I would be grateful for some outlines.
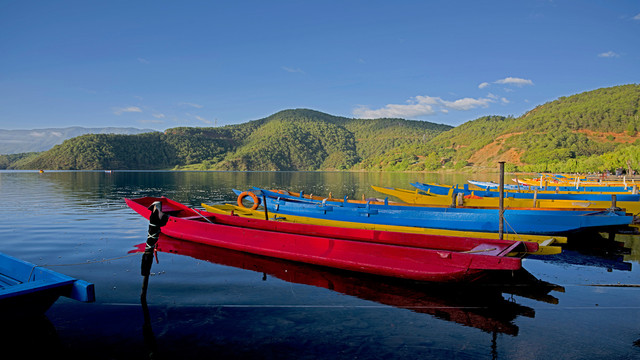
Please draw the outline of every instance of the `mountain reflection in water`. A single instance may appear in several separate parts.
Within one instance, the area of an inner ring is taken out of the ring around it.
[[[476,328],[489,333],[501,333],[517,336],[519,329],[513,322],[518,316],[535,317],[534,309],[517,304],[512,298],[508,300],[502,294],[516,295],[557,305],[558,299],[549,294],[552,291],[564,292],[564,287],[538,280],[525,270],[499,276],[489,276],[479,282],[468,284],[437,284],[396,279],[339,270],[255,255],[172,238],[162,234],[158,244],[158,251],[182,255],[222,265],[255,271],[262,274],[264,281],[269,275],[288,282],[310,285],[327,289],[358,298],[412,311],[431,315],[437,318]],[[131,252],[144,251],[144,244],[139,244]]]

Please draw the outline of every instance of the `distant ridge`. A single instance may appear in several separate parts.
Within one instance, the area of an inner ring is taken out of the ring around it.
[[[68,139],[87,134],[116,134],[131,135],[157,131],[152,129],[122,128],[117,127],[89,128],[74,126],[76,127],[35,129],[17,130],[10,130],[0,129],[0,154],[14,154],[32,152],[40,152],[48,150]]]
[[[384,118],[380,119],[353,119],[336,116],[309,109],[291,109],[281,111],[265,118],[234,125],[203,128],[181,127],[141,134],[85,134],[69,139],[45,152],[0,155],[0,169],[115,170],[169,169],[180,170],[275,171],[353,170],[376,171],[418,171],[495,169],[497,161],[506,161],[508,171],[541,172],[593,172],[623,168],[629,172],[640,171],[640,84],[632,84],[594,90],[558,99],[539,106],[521,117],[487,116],[469,121],[457,127],[423,121]]]

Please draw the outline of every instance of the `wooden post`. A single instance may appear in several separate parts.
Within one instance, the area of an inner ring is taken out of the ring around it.
[[[504,225],[504,167],[505,161],[499,161],[500,168],[500,172],[499,193],[499,239],[503,241]]]

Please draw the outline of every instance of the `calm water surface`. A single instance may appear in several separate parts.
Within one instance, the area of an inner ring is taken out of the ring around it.
[[[0,193],[4,202],[0,210],[0,251],[96,284],[96,303],[86,304],[60,298],[43,317],[21,324],[2,324],[1,344],[21,347],[25,358],[40,356],[67,358],[124,359],[160,358],[165,359],[406,359],[429,358],[462,359],[640,359],[640,287],[627,286],[640,284],[640,237],[617,234],[615,245],[603,238],[574,238],[561,256],[530,257],[522,261],[527,272],[516,274],[513,280],[496,279],[484,285],[445,287],[364,276],[249,255],[163,238],[164,247],[174,252],[159,252],[159,263],[153,263],[146,308],[140,302],[140,253],[129,253],[146,240],[147,221],[126,207],[122,198],[163,195],[198,208],[201,203],[236,202],[232,190],[258,186],[352,197],[379,196],[369,185],[411,188],[410,181],[462,183],[469,179],[498,181],[496,173],[476,176],[465,175],[289,172],[44,172],[0,172]]]

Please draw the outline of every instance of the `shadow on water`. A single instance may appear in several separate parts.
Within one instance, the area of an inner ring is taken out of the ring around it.
[[[489,333],[501,333],[517,337],[519,329],[513,322],[518,316],[535,317],[535,311],[531,308],[517,304],[512,296],[516,295],[557,305],[558,300],[548,293],[554,291],[565,292],[563,287],[539,280],[524,270],[498,276],[489,276],[480,282],[471,284],[435,284],[405,280],[394,279],[327,268],[254,255],[176,239],[162,235],[158,244],[158,251],[188,256],[214,263],[258,272],[265,282],[270,276],[289,282],[314,286],[382,304],[429,315],[465,326],[476,328]],[[149,318],[145,299],[142,299],[145,319]],[[139,244],[134,252],[144,250],[144,244]],[[511,296],[507,300],[503,295]]]
[[[0,348],[4,349],[5,354],[19,354],[19,358],[54,358],[58,355],[62,354],[62,346],[56,329],[52,322],[43,314],[36,316],[32,316],[25,318],[3,319],[0,328]],[[6,351],[9,349],[14,349],[14,351]]]
[[[568,238],[568,242],[562,246],[562,253],[548,256],[536,256],[536,258],[545,261],[585,266],[604,268],[608,270],[628,271],[632,271],[632,263],[627,261],[626,258],[631,253],[631,249],[627,247],[625,241],[618,241],[629,235],[619,234],[607,234],[596,232],[584,232],[579,234],[571,235]]]

